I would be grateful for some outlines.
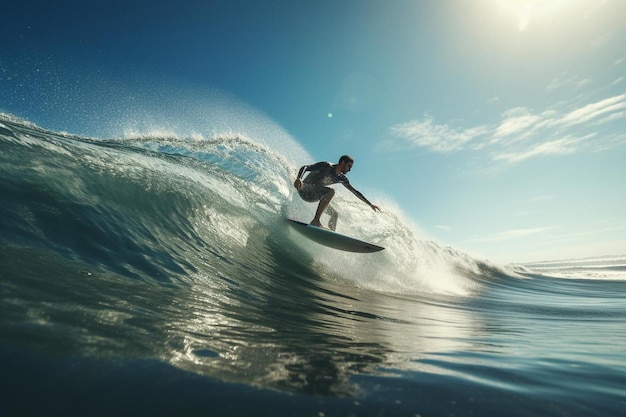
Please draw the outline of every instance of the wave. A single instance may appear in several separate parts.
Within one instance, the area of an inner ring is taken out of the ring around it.
[[[555,277],[564,278],[592,279],[605,280],[622,280],[626,279],[626,255],[608,255],[599,257],[590,257],[579,259],[556,260],[531,263],[525,265],[526,271]]]
[[[302,202],[292,189],[293,174],[306,156],[297,143],[285,138],[277,144],[234,133],[209,137],[133,133],[124,137],[102,140],[49,131],[5,115],[0,118],[2,196],[0,207],[0,243],[13,248],[37,248],[53,252],[67,259],[85,263],[87,269],[105,270],[127,278],[165,285],[175,283],[187,284],[196,277],[231,277],[255,271],[268,278],[280,271],[294,271],[327,279],[344,281],[370,290],[404,294],[425,293],[467,295],[476,290],[485,279],[510,271],[423,238],[418,230],[391,201],[383,202],[384,211],[378,214],[364,209],[361,203],[339,189],[334,203],[340,208],[340,231],[385,247],[385,251],[371,255],[354,255],[323,248],[296,235],[285,223],[286,216],[305,219],[312,216],[314,206]]]

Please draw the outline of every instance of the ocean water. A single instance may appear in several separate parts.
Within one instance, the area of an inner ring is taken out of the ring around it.
[[[626,256],[502,266],[429,241],[391,201],[380,214],[365,210],[357,200],[339,192],[336,198],[341,217],[338,230],[386,247],[382,252],[364,255],[332,251],[301,238],[286,225],[285,217],[310,218],[314,208],[293,197],[292,181],[295,170],[307,155],[292,143],[274,144],[237,134],[196,137],[157,135],[94,139],[49,131],[5,114],[0,120],[0,323],[1,415],[182,415],[251,416],[619,416],[626,408]]]

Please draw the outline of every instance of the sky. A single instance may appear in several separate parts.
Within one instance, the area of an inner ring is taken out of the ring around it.
[[[430,240],[499,262],[507,263],[626,254],[626,48],[626,1],[618,0],[342,0],[306,2],[282,0],[246,1],[27,1],[4,5],[0,34],[0,111],[30,120],[43,128],[95,136],[111,114],[126,112],[141,88],[187,85],[202,102],[202,95],[228,97],[265,115],[297,141],[315,160],[335,160],[348,153],[357,160],[350,175],[352,184],[384,209],[386,204],[399,207]],[[111,104],[110,95],[125,96],[124,106]]]

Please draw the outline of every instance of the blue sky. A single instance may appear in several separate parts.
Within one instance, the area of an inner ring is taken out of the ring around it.
[[[227,95],[266,115],[298,142],[317,160],[332,160],[347,152],[358,161],[350,175],[354,185],[382,206],[390,200],[404,211],[431,239],[502,263],[626,253],[626,167],[626,2],[619,0],[548,0],[316,1],[155,1],[27,2],[4,6],[0,51],[0,109],[48,128],[84,134],[98,134],[94,127],[108,114],[127,111],[103,102],[102,96],[126,94],[126,107],[141,85],[192,85],[196,95]]]

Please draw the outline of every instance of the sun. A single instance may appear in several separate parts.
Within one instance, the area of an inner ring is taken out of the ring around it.
[[[534,21],[543,20],[558,18],[562,14],[573,8],[580,0],[493,0],[500,11],[514,20],[517,25],[517,29],[521,32],[526,31]]]

